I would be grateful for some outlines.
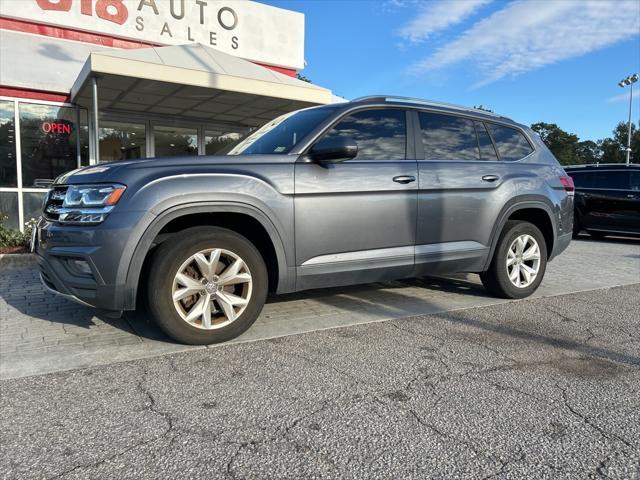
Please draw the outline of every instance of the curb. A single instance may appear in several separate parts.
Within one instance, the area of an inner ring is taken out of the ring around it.
[[[30,253],[24,254],[0,254],[0,270],[8,269],[12,269],[24,267],[31,267],[36,265],[36,258],[34,254]]]

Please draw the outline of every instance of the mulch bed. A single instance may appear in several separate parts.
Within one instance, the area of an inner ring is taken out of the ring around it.
[[[27,253],[27,249],[23,246],[15,246],[13,247],[0,247],[0,254],[14,254]]]

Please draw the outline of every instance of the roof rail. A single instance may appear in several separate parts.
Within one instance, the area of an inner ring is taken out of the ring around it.
[[[507,118],[502,115],[482,109],[468,107],[460,105],[449,103],[415,98],[399,96],[370,95],[372,96],[364,96],[351,100],[351,102],[358,102],[373,101],[386,102],[409,103],[433,106],[445,107],[451,109],[470,112],[478,113],[501,118]]]

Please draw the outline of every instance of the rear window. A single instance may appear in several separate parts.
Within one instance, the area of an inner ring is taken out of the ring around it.
[[[480,160],[480,155],[474,122],[468,119],[449,115],[425,112],[419,112],[420,126],[422,133],[422,142],[426,160]]]
[[[478,143],[480,150],[480,155],[482,160],[497,161],[498,159],[493,143],[486,129],[485,125],[481,122],[476,121],[475,123],[478,139]]]
[[[598,171],[595,176],[594,185],[592,188],[613,189],[625,190],[629,189],[629,172],[625,171]]]
[[[636,191],[640,191],[640,171],[631,171],[630,174],[630,189]]]
[[[626,190],[630,189],[630,172],[624,171],[591,170],[593,171],[575,172],[567,172],[573,178],[576,188],[595,189],[611,189]]]
[[[519,160],[532,153],[533,149],[527,140],[521,132],[513,128],[507,127],[500,125],[488,123],[487,126],[492,136],[497,148],[501,160],[510,161],[514,161]]]
[[[574,182],[576,188],[588,188],[592,187],[593,183],[594,176],[589,172],[575,172],[569,171],[568,173],[572,178]]]

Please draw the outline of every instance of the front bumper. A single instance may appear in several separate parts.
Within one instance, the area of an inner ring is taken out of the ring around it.
[[[118,311],[127,309],[125,298],[125,286],[131,256],[136,245],[135,227],[145,222],[144,214],[136,212],[128,212],[121,214],[112,213],[101,225],[87,226],[74,226],[64,225],[41,218],[38,223],[33,241],[33,248],[39,268],[42,282],[47,289],[84,305],[106,310]],[[81,272],[76,266],[78,261],[85,262],[86,270]]]
[[[108,310],[119,310],[114,286],[100,285],[92,276],[73,274],[65,264],[68,258],[81,259],[77,256],[71,257],[42,256],[35,251],[42,284],[50,291],[82,305],[90,307]]]

